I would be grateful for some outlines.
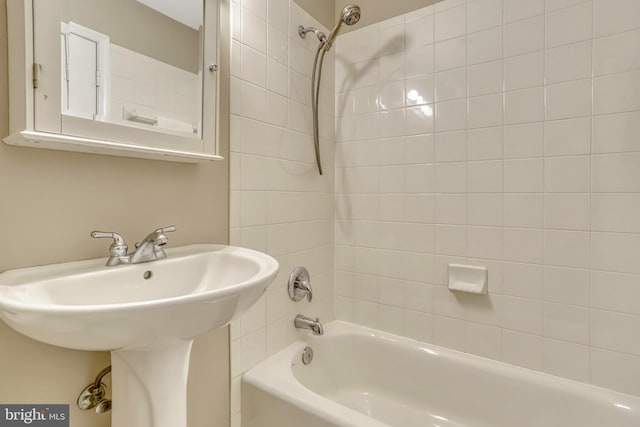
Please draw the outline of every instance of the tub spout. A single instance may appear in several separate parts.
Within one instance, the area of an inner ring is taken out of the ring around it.
[[[305,316],[298,314],[295,319],[294,322],[295,327],[301,329],[307,329],[311,330],[314,335],[323,335],[324,332],[323,327],[318,318],[314,320]]]

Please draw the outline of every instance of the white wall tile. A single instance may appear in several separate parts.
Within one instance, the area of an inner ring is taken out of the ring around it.
[[[487,95],[477,97],[469,98],[468,103],[468,122],[467,124],[469,129],[492,127],[502,125],[503,121],[503,99],[502,94],[498,93],[497,94]]]
[[[634,0],[594,0],[594,36],[598,37],[621,32],[638,28],[640,27],[640,5]]]
[[[405,93],[406,91],[405,101],[407,106],[414,105],[432,104],[435,100],[434,79],[433,75],[422,75],[417,77],[407,78],[405,82]]]
[[[546,94],[545,115],[546,120],[553,120],[587,116],[591,114],[591,93],[592,87],[591,80],[581,80],[571,82],[552,85],[546,87]]]
[[[433,73],[434,69],[434,44],[419,47],[406,52],[406,57],[402,54],[398,54],[380,58],[380,79],[383,80],[391,78],[403,78],[405,74],[408,78],[420,75]]]
[[[543,14],[545,9],[545,5],[543,0],[534,0],[530,1],[520,0],[504,0],[504,21],[507,23],[516,21],[538,15]]]
[[[366,34],[367,28],[365,28],[363,34],[367,35],[362,38],[363,44],[355,47],[361,51],[365,58],[369,58],[377,56],[378,52],[373,48],[379,46],[379,55],[383,56],[405,51],[405,31],[404,20],[400,19],[392,19],[380,23],[379,32],[379,38],[384,41],[378,45],[374,34]],[[376,28],[375,25],[371,27]]]
[[[640,175],[639,158],[640,62],[636,54],[640,27],[636,3],[629,0],[451,0],[346,34],[339,39],[337,54],[352,58],[336,64],[336,133],[342,142],[336,150],[336,241],[337,289],[336,312],[345,319],[568,378],[640,393],[634,368],[640,350],[631,338],[640,326],[640,303],[636,303],[640,260]],[[453,262],[488,265],[491,295],[480,299],[457,296],[446,289],[448,264]],[[295,39],[289,66],[307,79],[309,48]],[[305,124],[293,124],[298,148],[306,146],[300,136],[308,130],[308,108],[301,108],[296,117]],[[259,225],[247,229],[252,244],[261,245]],[[292,241],[271,235],[276,249],[286,251]],[[266,145],[248,144],[249,150],[275,149],[270,136]],[[308,146],[296,156],[297,161],[312,162]],[[246,215],[248,223],[262,223],[261,214]],[[618,363],[630,371],[630,380],[610,363]],[[286,95],[304,104],[309,100],[288,91]],[[248,182],[258,185],[254,170]],[[269,52],[274,62],[287,63]],[[303,88],[302,79],[293,84]]]
[[[436,225],[434,228],[435,236],[434,249],[440,254],[455,256],[464,256],[466,252],[466,227],[462,226],[440,225]],[[438,301],[438,288],[436,291],[436,305]],[[443,294],[448,295],[446,292],[450,292],[447,288]],[[439,312],[439,314],[444,314],[443,312]]]
[[[518,263],[506,262],[503,265],[503,294],[507,295],[525,298],[541,300],[543,296],[543,285],[544,277],[543,266],[539,265]]]
[[[516,160],[504,160],[504,191],[511,193],[537,193],[543,191],[544,173],[544,164],[542,159],[520,159]]]
[[[411,20],[407,19],[405,26],[405,39],[407,51],[426,45],[434,43],[434,20],[433,13],[425,16],[421,16]]]
[[[590,191],[590,160],[589,156],[566,156],[564,157],[550,157],[545,159],[545,191],[550,193],[559,192],[571,192],[576,193],[583,192],[585,193]]]
[[[492,61],[500,59],[502,55],[503,36],[502,27],[497,27],[490,29],[467,35],[467,62],[469,65]]]
[[[502,127],[491,127],[493,128],[473,129],[467,130],[468,148],[468,152],[467,156],[468,160],[480,160],[501,159],[503,152],[503,132]]]
[[[543,341],[542,337],[514,331],[503,330],[503,361],[519,366],[531,369],[542,370],[543,366]]]
[[[476,96],[495,93],[501,93],[503,89],[503,84],[502,61],[495,61],[469,66],[467,71],[468,87],[468,96]]]
[[[591,1],[587,1],[570,7],[549,13],[546,17],[546,43],[547,47],[553,47],[570,44],[590,39],[592,38],[593,31],[592,26],[592,10],[593,6]]]
[[[378,328],[381,330],[397,334],[403,334],[405,322],[404,315],[404,310],[400,308],[379,304],[378,321]]]
[[[546,83],[550,84],[581,79],[591,78],[592,48],[592,43],[589,39],[588,41],[562,46],[546,50],[545,69]]]
[[[504,194],[504,225],[510,227],[537,228],[542,228],[544,219],[543,195],[539,194]]]
[[[436,103],[435,110],[435,132],[445,132],[465,129],[467,121],[467,102],[464,100],[458,100]]]
[[[614,273],[598,271],[591,272],[591,296],[592,306],[598,309],[640,315],[640,298],[637,297],[640,292],[638,284],[638,276],[634,275]]]
[[[476,0],[467,3],[467,32],[470,33],[490,28],[500,26],[502,23],[503,5],[503,0]]]
[[[477,162],[469,162],[467,166],[467,180],[468,178],[467,191],[470,193],[503,193],[503,161],[479,161]]]
[[[543,262],[544,250],[544,234],[542,230],[532,229],[506,228],[503,231],[503,245],[504,259],[508,261],[528,263],[535,263],[540,264]]]
[[[571,306],[563,304],[549,303],[545,303],[544,308],[544,320],[545,336],[566,341],[574,342],[580,344],[588,344],[590,340],[590,314],[587,308]]]
[[[502,332],[500,328],[474,323],[468,323],[466,333],[466,351],[473,354],[494,359],[499,359],[501,355],[499,350],[502,346]]]
[[[422,134],[433,133],[434,129],[434,113],[433,104],[428,104],[428,105],[406,108],[405,123],[405,131],[407,136]]]
[[[636,356],[627,354],[609,351],[592,347],[591,352],[591,382],[596,385],[621,391],[627,393],[636,395],[640,394],[640,358]]]
[[[465,4],[465,0],[449,0],[451,1],[439,2],[436,4],[434,4],[434,10],[436,13],[438,12]]]
[[[585,0],[546,0],[546,10],[549,12],[555,10],[561,9],[581,2]]]
[[[526,89],[515,91],[505,92],[505,124],[514,124],[543,121],[544,115],[544,92],[542,87]]]
[[[434,344],[445,346],[450,348],[464,351],[466,335],[465,322],[461,320],[440,316],[434,316]]]
[[[405,322],[404,335],[413,339],[425,342],[430,342],[433,338],[433,316],[417,311],[405,310]]]
[[[467,72],[466,68],[460,68],[435,74],[435,100],[439,102],[463,98],[467,97]]]
[[[580,268],[588,268],[590,264],[590,248],[589,243],[590,235],[588,232],[574,231],[567,231],[545,230],[544,237],[544,261],[546,265]]]
[[[531,53],[517,56],[505,59],[504,64],[504,70],[505,90],[509,91],[526,88],[540,86],[544,83],[544,55],[542,51],[539,51]]]
[[[633,71],[633,72],[603,76],[594,79],[593,86],[593,110],[594,114],[606,114],[630,111],[635,110],[640,110],[640,71]]]
[[[622,194],[592,194],[591,210],[592,222],[592,230],[597,231],[622,232],[629,232],[640,233],[640,194],[634,193],[624,193]]]
[[[439,194],[435,196],[435,222],[439,224],[455,224],[462,225],[466,224],[467,216],[467,200],[465,195],[451,194]]]
[[[435,44],[435,66],[434,68],[436,72],[448,70],[449,69],[461,67],[466,65],[467,49],[467,44],[466,37],[458,37],[458,38],[442,41]]]
[[[467,187],[467,166],[465,162],[453,162],[451,163],[440,163],[435,165],[435,192],[440,193],[466,193]]]
[[[438,162],[465,161],[467,154],[467,135],[466,131],[456,131],[454,132],[448,132],[435,134],[435,161]]]
[[[593,71],[595,76],[600,75],[631,71],[640,68],[640,56],[637,48],[640,43],[640,29],[635,30],[593,40]]]
[[[467,251],[466,256],[474,258],[478,258],[498,260],[502,259],[502,254],[503,250],[502,245],[502,228],[496,227],[467,227]]]
[[[267,83],[266,87],[271,91],[275,92],[283,96],[288,96],[289,92],[288,83],[289,85],[288,74],[286,66],[272,59],[268,59],[267,64]]]
[[[591,315],[592,319],[592,335],[591,337],[593,345],[597,347],[615,351],[619,351],[636,355],[640,355],[640,344],[634,339],[640,330],[640,316],[597,310],[593,310]]]
[[[544,16],[540,15],[535,17],[505,25],[504,30],[504,57],[514,56],[544,49]]]
[[[519,158],[542,157],[543,153],[544,127],[542,123],[525,124],[509,126],[503,127],[504,137],[504,158]]]
[[[587,117],[554,121],[549,121],[545,122],[544,143],[544,152],[545,156],[553,156],[572,155],[589,154],[591,149],[591,119]]]
[[[638,252],[640,245],[640,235],[636,234],[620,233],[613,233],[593,232],[591,238],[591,269],[636,274],[640,273],[640,256]]]
[[[545,214],[544,225],[546,229],[567,230],[589,230],[590,222],[590,197],[588,193],[582,194],[545,194],[544,203]]]
[[[435,40],[436,42],[465,35],[466,29],[466,7],[463,3],[463,5],[440,12],[435,13]]]
[[[503,198],[502,194],[469,194],[467,197],[467,205],[468,209],[467,214],[467,224],[472,225],[497,226],[501,226],[503,222]]]
[[[637,166],[640,159],[640,153],[629,153],[625,154],[597,155],[592,156],[592,192],[636,192],[640,191],[640,171]]]
[[[547,266],[544,267],[544,297],[545,301],[588,307],[590,303],[590,283],[589,270]]]
[[[636,136],[640,131],[640,112],[634,112],[630,113],[626,113],[602,116],[596,116],[592,118],[593,128],[593,135],[592,139],[593,153],[604,153],[623,152],[640,151],[640,141]]]
[[[243,43],[264,54],[266,54],[267,50],[266,42],[267,28],[266,21],[257,16],[245,9],[242,9],[241,16],[242,34],[241,39]]]
[[[548,373],[553,375],[560,376],[583,382],[588,382],[590,378],[590,356],[589,347],[582,345],[560,340],[550,339],[545,339],[543,343],[543,370]]]

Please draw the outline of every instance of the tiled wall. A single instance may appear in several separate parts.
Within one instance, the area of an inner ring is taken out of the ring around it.
[[[640,395],[640,74],[640,1],[632,0],[447,0],[433,6],[340,36],[336,58],[336,107],[337,121],[336,170],[336,313],[338,318],[541,371]],[[489,296],[454,295],[446,288],[448,262],[487,266],[489,273]]]
[[[200,76],[136,52],[114,44],[110,44],[111,74],[111,94],[109,120],[123,120],[123,107],[134,107],[140,116],[155,117],[159,116],[191,125],[195,130],[200,128],[200,110],[198,106],[200,102]]]
[[[333,284],[334,262],[334,65],[333,52],[326,56],[320,100],[320,129],[324,176],[317,173],[312,137],[311,104],[311,71],[318,40],[310,34],[305,41],[298,37],[297,25],[321,27],[292,0],[244,0],[232,3],[231,103],[231,193],[230,198],[231,244],[257,249],[273,256],[280,262],[280,273],[266,293],[253,308],[231,326],[232,425],[240,426],[240,375],[260,361],[294,341],[299,331],[293,327],[293,318],[299,313],[329,321],[334,317],[334,291]],[[314,294],[313,303],[289,301],[286,288],[288,275],[296,266],[306,266],[310,273]]]

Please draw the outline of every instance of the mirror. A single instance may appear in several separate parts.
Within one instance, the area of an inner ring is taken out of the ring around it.
[[[62,3],[61,42],[61,114],[123,125],[197,138],[201,135],[202,106],[202,45],[204,6],[201,0],[183,0],[178,3],[167,0],[66,0]]]
[[[218,57],[219,1],[212,0],[26,0],[17,7],[18,0],[8,2],[10,37],[22,36],[24,49],[22,64],[11,52],[9,60],[18,65],[9,86],[23,85],[29,92],[33,86],[33,99],[15,103],[25,108],[16,115],[20,129],[12,129],[12,134],[5,142],[18,145],[172,160],[166,156],[199,160],[217,159],[217,113],[219,77],[217,71]],[[15,17],[25,19],[19,25],[14,21]]]

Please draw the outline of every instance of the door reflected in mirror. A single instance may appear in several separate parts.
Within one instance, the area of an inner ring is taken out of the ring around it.
[[[202,138],[203,38],[203,0],[107,0],[65,0],[60,28],[61,58],[61,113],[65,115],[155,131],[185,137]]]

